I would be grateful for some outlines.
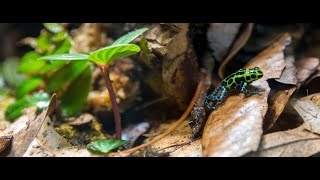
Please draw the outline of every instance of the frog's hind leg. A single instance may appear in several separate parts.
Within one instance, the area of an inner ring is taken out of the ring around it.
[[[212,110],[216,110],[217,109],[223,104],[222,102],[226,95],[227,91],[226,87],[221,85],[220,85],[214,89],[214,90],[210,95],[206,96],[205,101],[205,105],[206,105],[208,109]],[[210,105],[210,102],[215,102],[213,101],[217,101],[217,104],[214,106]]]

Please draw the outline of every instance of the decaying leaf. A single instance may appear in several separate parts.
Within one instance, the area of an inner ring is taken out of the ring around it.
[[[37,136],[29,147],[27,152],[24,155],[24,157],[35,157],[39,156],[44,157],[48,156],[65,157],[87,157],[96,156],[92,154],[84,147],[81,147],[73,146],[64,139],[60,134],[55,131],[52,125],[53,124],[50,119],[51,118],[46,118],[45,122],[41,128]]]
[[[235,38],[239,31],[240,27],[242,23],[210,23],[210,26],[207,33],[207,37],[209,44],[209,45],[212,50],[214,56],[217,61],[222,61],[225,56],[227,53]]]
[[[252,23],[248,23],[246,26],[246,27],[241,34],[233,44],[227,56],[223,61],[219,68],[218,73],[220,78],[223,79],[224,79],[225,75],[224,73],[225,73],[226,66],[232,59],[241,49],[246,43],[251,35],[254,24]]]
[[[28,119],[22,129],[21,129],[16,133],[13,131],[11,131],[13,138],[10,151],[8,155],[6,156],[10,157],[12,156],[15,157],[19,157],[23,155],[27,150],[29,146],[35,138],[41,128],[42,125],[45,120],[46,117],[52,113],[55,107],[56,99],[56,95],[54,94],[51,98],[49,106],[39,114],[36,118]],[[7,130],[6,133],[8,133]]]
[[[292,99],[291,98],[290,103],[295,109],[303,119],[305,123],[305,128],[310,131],[315,133],[320,134],[320,110],[312,101],[307,99],[305,100]]]
[[[85,113],[76,118],[72,117],[70,118],[66,118],[67,124],[72,125],[80,125],[89,123],[96,119],[94,116],[88,113]]]
[[[291,56],[285,59],[285,62],[286,66],[283,72],[282,73],[281,77],[278,79],[274,79],[277,81],[284,84],[288,84],[297,85],[297,70],[295,65],[294,64],[295,61],[293,56],[292,58]]]
[[[263,136],[261,142],[260,146],[257,152],[251,153],[246,156],[271,157],[307,157],[317,153],[320,151],[320,136],[307,130],[305,130],[303,125],[295,129],[290,130],[286,131],[282,131],[268,134]]]
[[[123,130],[122,133],[122,139],[130,142],[131,143],[125,146],[127,148],[131,148],[139,137],[143,134],[150,128],[150,124],[147,122],[142,122],[140,123],[131,125]]]
[[[171,157],[201,157],[202,155],[201,143],[201,139],[196,139],[198,140],[193,139],[191,130],[189,126],[187,121],[184,121],[177,129],[170,134],[165,137],[161,139],[157,142],[151,145],[151,147],[147,150],[146,154],[148,154],[154,156],[158,154],[166,154]],[[172,124],[163,124],[155,131],[161,131],[161,129],[168,129],[166,128]]]
[[[277,157],[307,157],[320,152],[320,133],[319,135],[320,125],[318,116],[320,110],[310,99],[316,96],[312,95],[311,96],[305,97],[298,99],[291,99],[290,103],[293,107],[303,119],[304,123],[298,127],[290,130],[276,132],[264,135],[262,138],[261,143],[257,151],[253,153],[248,154],[248,156],[253,156],[270,157],[268,156]],[[291,119],[287,119],[288,122]]]
[[[212,112],[209,117],[204,130],[202,140],[203,156],[241,156],[249,152],[257,150],[259,145],[262,134],[262,128],[263,120],[268,108],[267,100],[270,88],[266,79],[279,78],[285,66],[283,50],[290,41],[291,37],[287,34],[285,34],[280,37],[278,41],[273,44],[258,55],[247,64],[245,68],[259,67],[264,74],[262,78],[252,83],[252,85],[265,91],[259,95],[253,95],[246,98],[242,93],[236,96],[230,96],[218,110]]]
[[[319,109],[320,107],[320,93],[314,93],[316,94],[312,94],[308,96],[301,98],[301,100],[311,100]]]
[[[305,58],[297,60],[295,64],[296,64],[297,70],[297,76],[298,82],[304,82],[309,76],[315,72],[317,67],[318,67],[320,62],[318,58],[314,58],[310,57],[311,58]]]
[[[268,98],[269,105],[264,121],[263,128],[265,132],[272,128],[275,123],[283,111],[287,104],[289,100],[289,99],[296,89],[296,87],[294,87],[286,85],[279,86],[283,88],[272,89]]]
[[[2,152],[6,150],[7,148],[11,143],[12,139],[12,135],[10,136],[4,136],[0,137],[0,157],[2,153]]]

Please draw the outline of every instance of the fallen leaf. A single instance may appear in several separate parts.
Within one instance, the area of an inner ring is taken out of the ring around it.
[[[265,132],[272,128],[288,103],[289,99],[293,93],[296,89],[296,87],[294,87],[286,85],[282,85],[276,84],[277,88],[271,88],[271,91],[268,97],[269,107],[265,116],[264,122],[263,125],[264,132]],[[278,87],[283,87],[281,88]]]
[[[320,93],[314,93],[316,94],[312,94],[308,96],[301,98],[301,100],[311,100],[319,109],[320,107]]]
[[[4,136],[0,137],[0,157],[3,156],[1,155],[3,151],[5,151],[10,144],[12,140],[12,135],[10,136]]]
[[[50,119],[50,118],[47,117],[37,136],[33,141],[26,152],[23,156],[26,157],[45,157],[49,156],[62,157],[89,157],[98,156],[92,154],[84,147],[72,146],[70,143],[54,130],[53,125],[53,124]]]
[[[320,110],[311,100],[305,99],[307,100],[291,99],[290,102],[291,106],[292,105],[302,118],[304,120],[306,128],[307,129],[312,132],[319,134],[320,134]]]
[[[274,79],[277,81],[284,84],[288,84],[297,85],[297,70],[294,64],[295,61],[293,57],[292,56],[285,58],[285,62],[286,66],[283,72],[282,73],[281,77],[278,79]]]
[[[81,125],[89,123],[93,121],[94,119],[95,121],[95,117],[92,115],[88,113],[85,113],[76,118],[74,117],[66,118],[67,124],[72,125]]]
[[[6,156],[11,157],[21,157],[27,150],[29,146],[35,138],[41,127],[46,117],[52,113],[55,107],[56,100],[56,96],[54,93],[50,101],[48,108],[47,108],[40,113],[37,117],[33,119],[29,119],[26,123],[25,127],[23,127],[20,131],[15,134],[12,134],[13,136],[10,153]]]
[[[320,89],[320,64],[317,69],[317,73],[316,71],[309,79],[305,81],[304,85],[307,90],[307,93],[314,94],[314,93],[318,93]]]
[[[220,78],[223,79],[224,79],[225,75],[225,72],[226,66],[235,55],[239,52],[249,39],[252,33],[253,28],[254,24],[252,23],[248,23],[243,31],[235,41],[232,46],[227,56],[223,61],[219,68],[218,73]]]
[[[320,63],[318,58],[308,57],[310,58],[305,58],[297,60],[295,64],[296,64],[297,70],[297,77],[299,83],[303,82],[310,77],[310,75],[314,73],[319,65],[319,63]]]
[[[242,23],[210,23],[210,25],[207,32],[207,36],[208,42],[214,56],[217,61],[222,61],[223,59],[226,55],[229,49],[236,37],[238,33]]]
[[[125,140],[130,141],[130,144],[125,145],[126,148],[131,148],[139,137],[143,134],[150,128],[150,124],[147,122],[142,122],[137,124],[131,125],[123,130],[122,133],[122,139]]]
[[[170,134],[165,137],[161,139],[157,142],[151,145],[151,147],[147,150],[146,154],[166,154],[171,157],[201,157],[202,155],[201,143],[201,139],[195,140],[193,139],[191,130],[188,124],[188,121],[184,121],[177,129]],[[172,124],[170,123],[168,124],[163,124],[158,128],[154,131],[162,131],[162,129],[168,129],[166,128]]]
[[[291,130],[272,133],[262,136],[261,144],[257,152],[251,153],[246,156],[263,157],[307,157],[317,153],[320,151],[320,136],[307,130],[305,130],[303,125]]]
[[[241,156],[249,152],[257,150],[259,145],[262,134],[262,128],[263,120],[268,108],[267,100],[270,88],[266,79],[279,78],[285,66],[283,50],[290,41],[291,37],[287,34],[285,34],[280,37],[278,41],[274,43],[250,61],[245,67],[248,68],[259,67],[264,74],[262,78],[252,83],[251,85],[265,91],[258,95],[253,95],[246,98],[241,92],[239,95],[229,97],[221,107],[217,110],[212,112],[209,117],[205,126],[202,139],[203,156]]]

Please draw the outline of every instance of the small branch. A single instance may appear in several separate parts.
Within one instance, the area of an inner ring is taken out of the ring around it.
[[[99,66],[100,69],[104,77],[105,82],[107,89],[109,93],[110,99],[112,104],[112,108],[114,115],[115,122],[116,138],[120,140],[121,140],[121,135],[122,131],[121,126],[121,118],[120,113],[116,99],[116,96],[112,86],[111,81],[109,75],[109,66],[107,65],[105,66]]]

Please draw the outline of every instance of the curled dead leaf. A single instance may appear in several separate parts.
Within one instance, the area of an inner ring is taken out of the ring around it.
[[[298,82],[303,82],[310,77],[310,75],[314,73],[315,72],[317,67],[318,67],[320,62],[318,58],[308,57],[310,58],[304,58],[296,61],[297,72],[297,76]]]
[[[25,124],[23,128],[16,133],[12,134],[13,138],[10,151],[8,155],[6,156],[11,157],[21,157],[25,153],[32,142],[35,138],[44,122],[46,117],[50,115],[54,110],[56,106],[56,96],[54,93],[51,98],[50,102],[47,108],[40,113],[36,118],[28,119]]]
[[[283,88],[280,88],[272,89],[268,98],[269,106],[269,107],[264,120],[263,128],[265,132],[272,128],[288,103],[289,99],[296,89],[296,87],[292,87],[287,85],[278,85],[279,88],[279,86]]]
[[[277,81],[284,84],[288,84],[297,85],[298,82],[297,77],[297,70],[294,64],[295,61],[294,58],[290,56],[285,59],[285,66],[286,66],[283,72],[282,73],[281,77],[278,79],[274,79]]]
[[[262,134],[262,123],[268,107],[267,100],[270,88],[266,79],[279,78],[285,66],[283,51],[290,41],[291,37],[287,34],[285,34],[280,37],[278,41],[273,44],[258,55],[247,64],[245,68],[259,67],[265,75],[261,79],[254,81],[251,85],[265,91],[260,95],[255,95],[245,98],[244,94],[229,97],[221,107],[217,110],[212,112],[209,117],[204,129],[202,141],[203,155],[206,156],[241,156],[249,152],[257,150],[259,145]]]

